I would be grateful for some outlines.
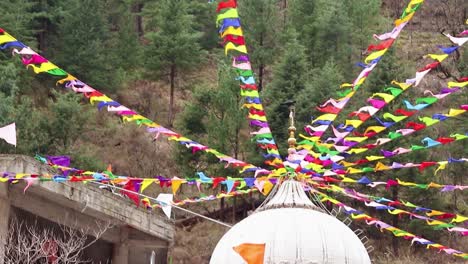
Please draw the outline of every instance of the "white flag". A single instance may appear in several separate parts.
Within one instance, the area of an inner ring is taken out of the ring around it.
[[[16,137],[16,128],[15,123],[13,123],[4,127],[0,128],[0,138],[5,140],[6,142],[15,146],[16,148],[16,142],[17,144]]]
[[[171,204],[173,200],[173,194],[166,194],[160,193],[156,199],[161,204],[163,212],[164,212],[166,216],[170,219],[172,206],[171,205]]]

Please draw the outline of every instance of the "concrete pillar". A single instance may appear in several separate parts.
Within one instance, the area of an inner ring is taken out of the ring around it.
[[[4,252],[5,252],[4,248],[6,244],[7,240],[9,225],[10,212],[11,208],[10,202],[8,198],[8,184],[2,183],[1,182],[0,189],[0,264],[4,264]]]
[[[121,229],[120,238],[120,242],[114,244],[112,262],[112,264],[128,264],[129,262],[129,231],[127,227],[122,227]]]

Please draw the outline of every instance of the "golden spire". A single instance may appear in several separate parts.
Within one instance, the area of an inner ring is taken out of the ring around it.
[[[290,113],[289,115],[290,125],[288,129],[289,134],[288,143],[289,147],[288,150],[288,154],[291,155],[296,153],[296,141],[295,134],[296,130],[295,123],[294,117],[295,119],[295,109],[294,102],[293,102],[289,104],[289,109]]]

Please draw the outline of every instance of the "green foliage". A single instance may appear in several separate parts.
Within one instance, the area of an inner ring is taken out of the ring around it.
[[[265,94],[266,102],[268,103],[267,112],[272,131],[277,142],[283,147],[286,145],[289,111],[287,106],[283,105],[284,102],[288,100],[299,100],[304,101],[300,97],[301,92],[305,90],[308,84],[308,70],[305,58],[304,48],[296,39],[296,34],[291,32],[290,42],[286,45],[284,53],[279,62],[274,69],[274,77]],[[298,107],[296,108],[300,111],[303,111]],[[310,99],[310,94],[306,96]],[[297,126],[300,127],[303,123]]]
[[[146,15],[150,17],[148,24],[149,31],[145,36],[152,42],[145,49],[146,64],[147,68],[158,73],[163,76],[169,74],[171,67],[175,67],[179,71],[191,69],[197,65],[200,61],[203,53],[199,44],[199,40],[202,35],[201,32],[197,31],[193,28],[194,18],[189,12],[189,1],[183,0],[162,0],[158,2],[146,5],[144,11]]]
[[[275,60],[280,43],[278,37],[281,32],[281,28],[279,24],[279,12],[277,2],[276,0],[247,0],[239,2],[239,12],[242,17],[242,22],[243,28],[249,49],[249,55],[253,65],[257,67],[258,81],[259,90],[262,90],[265,77],[265,68],[272,65]]]
[[[211,87],[206,83],[202,83],[194,88],[193,101],[186,106],[177,127],[188,135],[198,138],[205,138],[203,142],[209,146],[234,157],[240,157],[246,145],[246,141],[245,136],[240,133],[245,123],[245,111],[241,111],[241,98],[238,91],[239,87],[238,81],[235,80],[236,73],[229,65],[221,61],[219,64],[219,69],[217,83],[217,87]],[[177,154],[178,158],[182,155],[183,159],[179,159],[181,168],[188,175],[192,175],[198,169],[205,170],[223,175],[233,175],[234,171],[226,170],[219,166],[217,160],[211,157],[197,155],[194,157],[183,154],[188,152],[183,150]]]
[[[30,46],[34,46],[33,35],[35,32],[33,26],[33,21],[36,14],[33,10],[34,2],[27,0],[10,0],[6,1],[0,1],[0,23],[1,27],[7,31],[11,34],[25,42],[29,43]]]
[[[66,10],[63,14],[63,18],[58,26],[58,36],[54,43],[55,55],[58,65],[65,65],[64,69],[81,79],[86,81],[88,84],[101,90],[110,91],[115,91],[118,87],[120,83],[115,69],[116,57],[124,54],[114,54],[111,49],[111,41],[110,26],[106,16],[107,12],[104,2],[91,0],[76,1],[68,0]]]

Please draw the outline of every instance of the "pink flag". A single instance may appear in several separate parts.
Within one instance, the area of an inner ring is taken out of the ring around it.
[[[16,142],[17,144],[16,137],[16,128],[15,123],[13,123],[4,127],[0,128],[0,138],[5,140],[6,142],[15,146],[16,148]]]

